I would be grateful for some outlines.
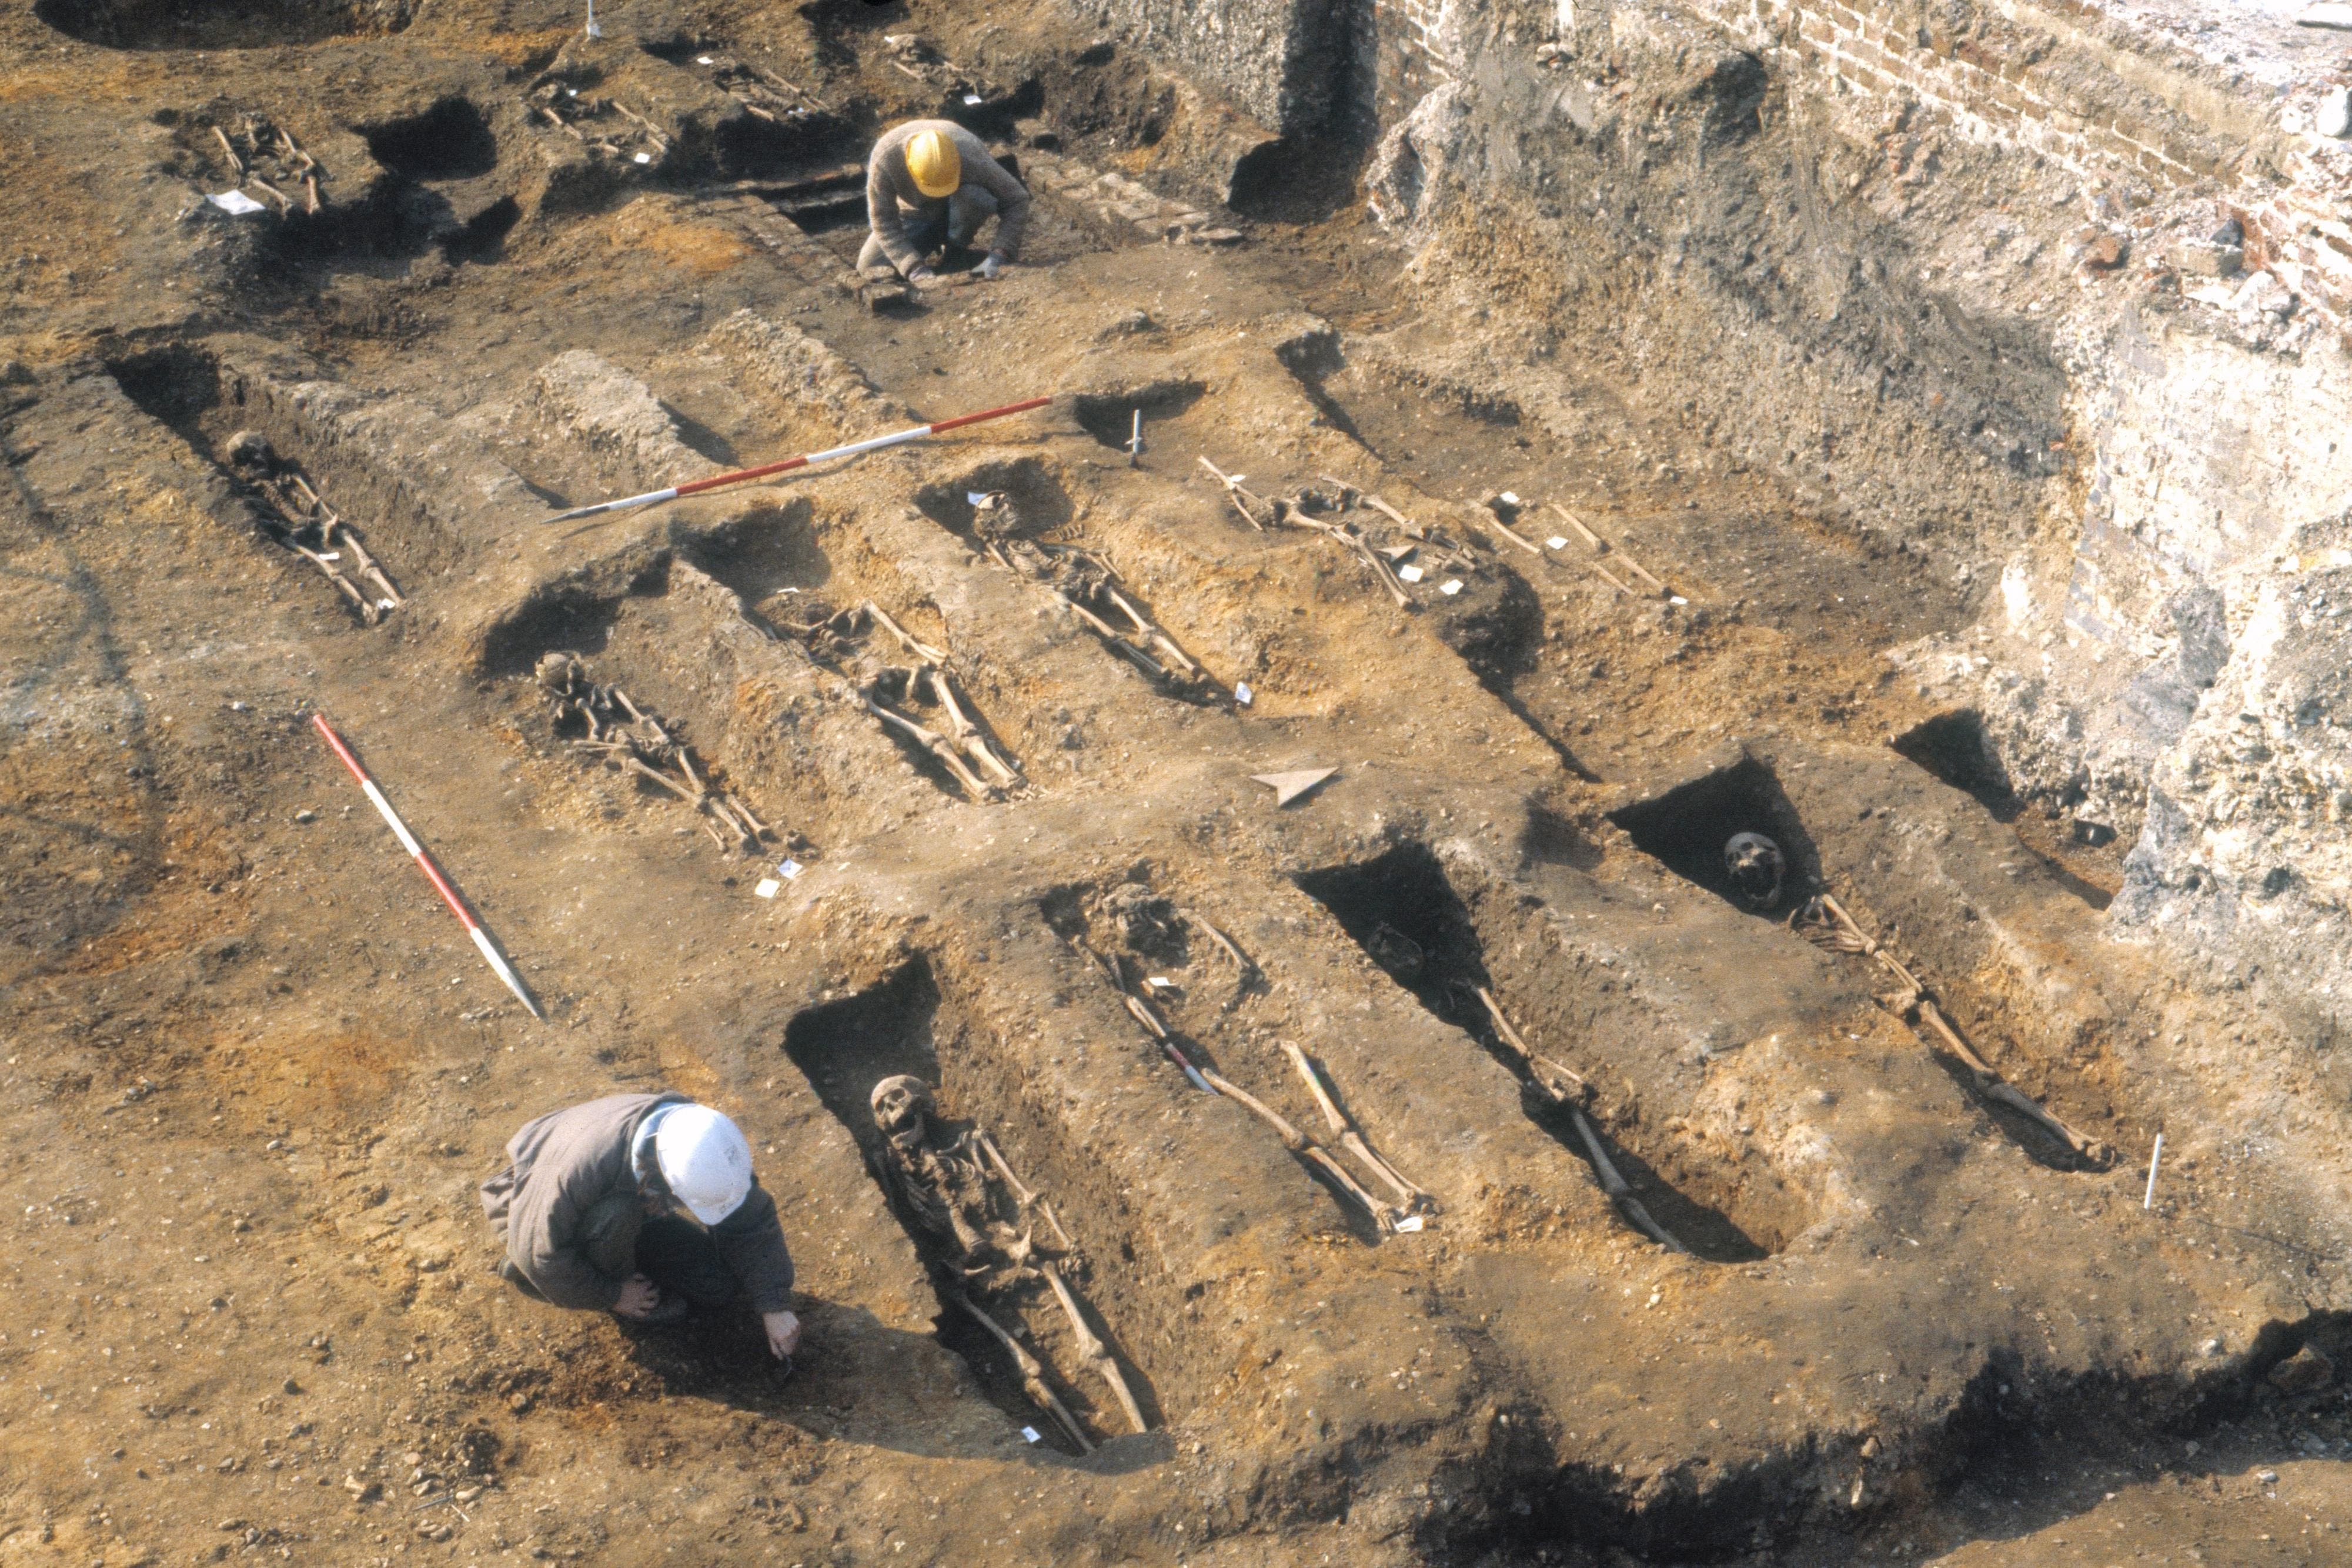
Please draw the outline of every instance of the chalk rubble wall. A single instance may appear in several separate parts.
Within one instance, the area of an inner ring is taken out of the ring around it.
[[[2352,284],[2352,145],[2316,133],[2327,78],[2294,27],[2215,7],[2212,27],[2162,30],[2124,5],[2079,0],[1346,0],[1171,11],[1155,0],[1076,0],[1105,26],[1213,82],[1277,130],[1356,135],[1368,150],[1364,193],[1436,308],[1517,316],[1527,350],[1516,362],[1468,347],[1439,380],[1482,382],[1559,438],[1580,434],[1563,365],[1601,366],[1652,417],[1688,439],[1683,460],[1775,473],[1802,507],[1865,538],[1892,570],[1964,573],[1980,597],[1975,625],[1888,654],[1931,698],[1975,712],[2015,793],[2092,839],[2137,840],[2110,922],[2118,935],[2168,941],[2231,984],[2263,978],[2328,1012],[2341,1007],[2348,957],[2340,932],[2352,853],[2336,671],[2346,663],[2335,561],[2352,460],[2352,362],[2343,347]]]

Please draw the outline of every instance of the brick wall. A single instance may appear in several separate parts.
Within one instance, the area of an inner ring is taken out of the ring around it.
[[[2076,169],[2128,167],[2164,187],[2215,172],[2220,163],[2211,146],[2179,116],[2115,80],[2086,89],[2079,57],[2062,70],[2059,47],[2049,34],[1989,12],[1973,37],[1919,25],[1916,9],[1862,0],[1679,0],[1682,5],[1759,49],[1769,65],[1800,67],[1832,89],[1883,96],[1907,91],[1973,140],[2034,151]]]

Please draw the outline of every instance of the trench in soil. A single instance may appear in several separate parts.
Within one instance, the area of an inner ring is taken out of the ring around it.
[[[403,30],[417,7],[411,0],[39,0],[33,15],[50,26],[76,39],[107,47],[132,50],[246,49],[321,43],[341,37],[379,37]]]
[[[1974,709],[1960,709],[1935,716],[1895,737],[1894,747],[1900,755],[1947,784],[1971,796],[2018,835],[2021,847],[2033,853],[2061,884],[2095,911],[2105,911],[2117,890],[2084,876],[2064,855],[2104,846],[2083,841],[2063,851],[2052,841],[2052,831],[2028,803],[2014,793],[2007,772],[1984,730],[1981,715]]]
[[[1457,1030],[1522,1079],[1522,1106],[1531,1121],[1589,1165],[1591,1157],[1567,1113],[1532,1087],[1515,1053],[1498,1039],[1475,991],[1481,987],[1492,993],[1533,1048],[1593,1078],[1598,1068],[1534,1037],[1527,1023],[1532,1010],[1520,1009],[1487,971],[1483,935],[1435,856],[1422,844],[1405,844],[1371,862],[1299,873],[1297,884],[1326,908],[1360,948],[1440,1022]],[[1587,1113],[1605,1153],[1637,1197],[1664,1228],[1707,1262],[1738,1263],[1765,1258],[1771,1250],[1713,1198],[1719,1195],[1685,1176],[1677,1184],[1661,1172],[1664,1151],[1622,1142],[1623,1133]],[[1782,1238],[1793,1231],[1778,1224],[1760,1233]]]
[[[1813,841],[1769,768],[1752,757],[1610,813],[1612,821],[1626,831],[1637,848],[1696,886],[1760,919],[1780,919],[1822,884],[1822,867]],[[1727,845],[1739,834],[1759,834],[1774,841],[1784,858],[1780,889],[1761,905],[1738,896],[1726,863]]]
[[[856,1142],[872,1177],[881,1140],[869,1106],[874,1086],[885,1077],[908,1073],[933,1086],[939,1113],[936,1129],[986,1129],[1024,1185],[1049,1200],[1082,1250],[1070,1276],[1095,1330],[1120,1364],[1151,1427],[1167,1422],[1153,1379],[1133,1353],[1144,1339],[1122,1334],[1123,1305],[1133,1299],[1121,1278],[1135,1271],[1134,1245],[1111,1227],[1079,1181],[1070,1180],[1074,1162],[1016,1098],[1024,1070],[992,1059],[992,1041],[944,1002],[929,963],[917,957],[877,986],[798,1014],[787,1027],[782,1048],[824,1104]],[[1048,1287],[1037,1281],[971,1294],[975,1302],[1045,1364],[1045,1380],[1097,1445],[1127,1431],[1125,1416],[1091,1367],[1078,1358],[1067,1324]],[[877,1187],[925,1265],[937,1308],[933,1322],[939,1340],[970,1364],[992,1403],[1057,1447],[1069,1447],[1059,1425],[1024,1393],[1018,1366],[1002,1345],[948,1297],[942,1281],[952,1281],[950,1250],[898,1206],[877,1176]],[[1052,1242],[1051,1227],[1038,1220],[1035,1239]]]
[[[234,434],[247,428],[262,434],[283,459],[299,466],[322,498],[350,523],[390,577],[408,597],[456,562],[463,549],[407,490],[411,481],[394,468],[373,472],[319,447],[299,414],[279,403],[268,389],[247,384],[202,348],[168,342],[109,362],[108,369],[132,403],[176,433],[197,456],[243,490],[224,458]],[[337,591],[321,579],[317,586],[330,596]],[[277,549],[257,537],[250,548]]]
[[[1094,549],[1090,539],[1070,528],[1076,510],[1055,465],[1030,455],[978,464],[950,479],[925,484],[913,494],[914,505],[923,516],[977,551],[983,542],[976,528],[977,497],[1001,491],[1011,509],[1011,523],[998,522],[999,533],[1059,549]],[[1189,682],[1162,649],[1148,644],[1116,605],[1089,605],[1091,612],[1169,671],[1169,682],[1145,677],[1155,695],[1196,706],[1216,706],[1224,700],[1224,690],[1205,669],[1202,679]],[[1151,602],[1134,583],[1122,578],[1110,586],[1199,663],[1182,628],[1161,618]],[[1146,674],[1089,630],[1084,635],[1100,655],[1133,674]],[[1051,583],[1034,582],[1015,573],[1027,588],[1050,596]]]

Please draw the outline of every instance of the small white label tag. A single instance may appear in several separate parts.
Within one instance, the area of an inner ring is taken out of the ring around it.
[[[1520,505],[1520,498],[1513,492],[1506,491],[1500,493],[1498,498],[1505,503],[1515,507]]]
[[[1024,1426],[1020,1429],[1023,1436],[1027,1442],[1034,1445],[1041,1441],[1041,1435],[1034,1427]]]
[[[1685,597],[1678,595],[1674,595],[1669,598],[1669,602],[1676,606],[1686,605],[1688,601]]]
[[[1424,1224],[1423,1216],[1414,1215],[1395,1221],[1394,1229],[1400,1233],[1411,1233],[1422,1230]]]
[[[697,63],[705,66],[710,66],[713,62],[711,57],[705,55],[697,57]]]
[[[966,106],[980,106],[984,100],[981,95],[969,93],[963,96],[963,101]]]
[[[781,888],[781,883],[772,877],[759,881],[754,890],[756,895],[764,899],[773,899]]]
[[[1238,683],[1234,688],[1235,700],[1239,706],[1247,706],[1254,703],[1254,691],[1246,683]]]
[[[232,214],[242,215],[263,211],[263,204],[245,195],[241,191],[232,190],[208,195],[207,200],[217,208]]]
[[[328,551],[320,556],[322,560],[329,562],[339,561],[341,558],[341,551]]]
[[[785,880],[793,880],[802,873],[804,868],[797,861],[787,859],[780,863],[777,868],[778,875]]]
[[[1398,576],[1406,582],[1418,582],[1423,578],[1424,572],[1421,567],[1413,565],[1406,565],[1398,569]]]
[[[649,153],[640,152],[634,155],[634,162],[640,165],[649,165],[653,160]]]
[[[1569,541],[1565,537],[1558,536],[1552,536],[1546,538],[1546,543],[1549,548],[1555,550],[1562,549],[1568,545]]]
[[[1448,596],[1458,594],[1465,586],[1460,579],[1447,580],[1440,585],[1440,591]]]
[[[967,492],[967,504],[974,507],[978,506],[986,499],[986,493],[975,492]]]
[[[1148,978],[1147,984],[1153,988],[1172,988],[1175,983],[1167,977],[1155,976]]]

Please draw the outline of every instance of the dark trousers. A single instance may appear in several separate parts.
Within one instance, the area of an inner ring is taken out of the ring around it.
[[[739,1281],[725,1262],[709,1231],[676,1215],[646,1219],[635,1241],[635,1269],[657,1285],[665,1301],[682,1298],[699,1310],[707,1311],[730,1304],[742,1293]]]
[[[664,1303],[680,1300],[701,1311],[725,1306],[741,1295],[741,1285],[707,1230],[674,1214],[647,1218],[635,1194],[615,1194],[591,1207],[581,1227],[580,1245],[590,1261],[602,1274],[620,1279],[641,1272],[659,1288]],[[500,1270],[502,1276],[525,1294],[537,1298],[539,1294],[509,1260]]]

